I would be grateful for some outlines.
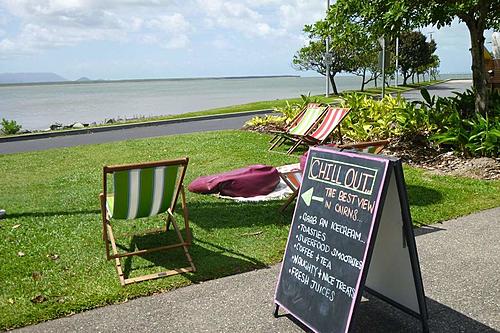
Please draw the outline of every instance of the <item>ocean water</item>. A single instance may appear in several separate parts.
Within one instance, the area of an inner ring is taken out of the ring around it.
[[[297,97],[301,94],[317,95],[325,92],[325,79],[321,77],[276,77],[274,78],[205,79],[97,83],[12,86],[0,86],[0,118],[15,120],[26,129],[45,129],[56,122],[68,125],[76,122],[89,123],[95,122],[100,123],[112,118],[126,119],[143,116],[173,115],[219,107],[258,101]],[[360,89],[360,78],[352,76],[338,76],[336,80],[339,91],[355,89]],[[464,78],[463,74],[454,77]],[[444,75],[443,78],[453,77]]]

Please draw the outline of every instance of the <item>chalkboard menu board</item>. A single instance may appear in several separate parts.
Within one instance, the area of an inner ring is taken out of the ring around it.
[[[285,309],[315,332],[347,332],[357,303],[360,299],[367,271],[365,267],[369,261],[382,210],[391,172],[389,160],[372,155],[319,148],[312,148],[309,153],[294,214],[275,296],[275,303]]]

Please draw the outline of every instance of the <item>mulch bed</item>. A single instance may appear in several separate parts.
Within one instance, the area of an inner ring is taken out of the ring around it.
[[[412,166],[422,168],[434,174],[449,175],[467,177],[477,179],[491,180],[500,179],[500,158],[490,158],[486,157],[472,158],[464,156],[459,156],[452,151],[440,150],[426,145],[416,137],[416,140],[406,140],[402,139],[396,140],[392,140],[390,144],[382,153],[398,157],[404,162]]]

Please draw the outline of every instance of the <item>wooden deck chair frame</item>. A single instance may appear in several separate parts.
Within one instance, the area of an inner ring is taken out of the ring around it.
[[[289,141],[295,142],[296,140],[295,136],[289,133],[293,128],[299,125],[308,109],[312,107],[320,108],[324,108],[322,113],[318,117],[304,132],[307,133],[320,121],[326,111],[326,107],[319,103],[308,103],[293,120],[291,124],[287,128],[284,132],[277,132],[275,136],[271,139],[270,143],[272,144],[269,150],[273,150],[276,146],[281,146],[284,142]]]
[[[315,145],[320,145],[325,143],[329,138],[333,138],[333,133],[337,128],[339,135],[341,145],[342,143],[341,122],[348,116],[350,112],[350,108],[340,108],[333,106],[328,106],[324,113],[322,117],[305,135],[301,136],[296,136],[296,141],[294,145],[287,151],[287,154],[291,154],[295,149],[301,145],[308,145],[306,146]],[[330,129],[327,129],[327,133],[322,140],[319,140],[314,137],[314,133],[327,121],[328,113],[332,110],[342,110],[345,112],[338,121],[336,125]]]
[[[348,149],[353,149],[357,151],[363,152],[366,148],[375,147],[370,153],[374,154],[378,154],[389,144],[390,140],[378,140],[380,141],[364,142],[341,145],[335,147],[343,150]],[[295,177],[293,174],[295,172],[289,172],[287,173],[281,173],[279,174],[281,178],[289,187],[292,191],[292,194],[288,198],[284,204],[280,207],[280,211],[284,212],[286,209],[293,201],[298,195],[300,186],[298,186],[292,182],[289,178],[290,176]]]
[[[191,232],[189,227],[188,214],[183,183],[184,178],[189,159],[183,158],[181,159],[132,164],[107,166],[103,166],[103,192],[99,195],[101,207],[103,234],[103,239],[105,243],[106,253],[107,260],[115,259],[115,267],[118,274],[119,280],[122,286],[133,283],[189,272],[195,272],[196,269],[188,250],[192,240]],[[112,175],[116,172],[122,171],[139,170],[151,168],[165,167],[178,166],[177,177],[171,202],[166,212],[166,216],[162,216],[165,222],[165,233],[169,230],[170,223],[172,224],[178,237],[179,243],[152,248],[142,249],[132,252],[119,253],[118,251],[111,224],[112,218],[107,208],[108,192],[107,194],[108,175]],[[182,246],[189,265],[188,267],[169,270],[162,272],[131,278],[125,278],[120,260],[120,258],[174,249]],[[174,215],[174,210],[180,194],[182,199],[181,206],[182,206],[185,229],[187,239],[184,240]]]

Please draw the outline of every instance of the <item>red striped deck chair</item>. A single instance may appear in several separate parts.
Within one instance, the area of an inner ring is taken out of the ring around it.
[[[349,113],[351,109],[345,108],[337,108],[330,105],[325,112],[324,116],[318,124],[312,128],[312,130],[303,135],[297,135],[297,140],[295,144],[288,150],[288,154],[292,153],[298,146],[302,144],[311,145],[320,145],[326,142],[336,128],[339,130],[339,135],[342,141],[342,136],[340,130],[340,125],[342,121]]]
[[[119,279],[122,286],[133,283],[188,272],[197,271],[188,251],[192,237],[189,227],[188,214],[183,186],[183,182],[189,158],[182,159],[125,165],[103,166],[103,192],[100,196],[103,231],[103,239],[105,243],[107,260],[115,259],[115,264]],[[158,215],[161,214],[166,223],[165,232],[172,223],[180,243],[151,248],[141,249],[131,252],[119,252],[113,233],[112,222],[116,220],[130,220]],[[130,278],[126,278],[122,269],[120,258],[177,248],[183,248],[189,267],[175,269],[153,274]],[[187,240],[184,240],[174,215],[174,210],[180,193],[181,194],[183,215]],[[112,192],[108,193],[107,189],[108,177],[112,184]]]
[[[277,168],[281,178],[288,186],[292,190],[292,194],[288,198],[285,203],[281,206],[280,211],[284,211],[290,204],[295,198],[298,194],[299,187],[302,181],[302,170],[300,170],[300,165],[298,162],[297,164],[287,165]]]
[[[282,178],[292,191],[292,193],[285,203],[281,206],[280,211],[283,212],[297,196],[299,192],[300,185],[302,181],[302,170],[300,170],[298,165],[292,165],[286,169],[287,166],[277,168],[279,172],[280,177]],[[390,140],[379,140],[381,141],[365,142],[358,143],[333,146],[340,149],[349,149],[361,152],[367,153],[378,154],[386,147]]]
[[[319,104],[315,103],[309,103],[306,107],[294,120],[287,130],[283,132],[276,133],[276,136],[270,141],[275,143],[268,149],[271,150],[287,141],[295,141],[295,137],[298,136],[305,135],[318,121],[325,112],[325,108]]]

